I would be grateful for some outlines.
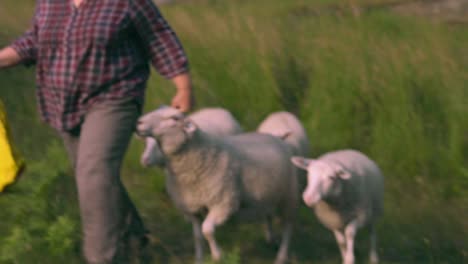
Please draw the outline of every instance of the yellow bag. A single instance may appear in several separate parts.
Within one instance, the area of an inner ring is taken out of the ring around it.
[[[6,112],[2,101],[0,99],[0,192],[2,192],[6,186],[10,185],[15,181],[24,165],[23,160],[16,155],[10,139],[8,126],[6,116]]]

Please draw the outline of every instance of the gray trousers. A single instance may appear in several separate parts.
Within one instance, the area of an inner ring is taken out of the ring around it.
[[[131,237],[143,237],[147,232],[137,211],[130,199],[120,179],[120,170],[123,158],[135,127],[136,121],[139,115],[139,109],[137,103],[130,99],[122,99],[103,102],[92,107],[85,116],[83,124],[75,131],[61,133],[62,137],[74,169],[78,193],[83,235],[83,247],[84,255],[88,263],[122,263],[127,256],[127,249],[126,244]]]

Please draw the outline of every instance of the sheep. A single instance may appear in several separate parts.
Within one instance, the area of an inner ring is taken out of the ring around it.
[[[289,161],[292,156],[290,149],[282,140],[271,135],[256,133],[249,133],[220,137],[210,135],[197,127],[195,123],[188,118],[182,118],[174,117],[167,119],[143,116],[138,120],[137,129],[140,136],[156,138],[166,158],[166,166],[170,173],[166,181],[166,187],[172,200],[177,208],[188,218],[192,221],[195,244],[195,257],[197,263],[201,263],[203,258],[202,235],[207,241],[210,248],[212,259],[217,260],[221,259],[221,251],[214,237],[216,227],[221,225],[234,216],[241,219],[255,220],[264,219],[280,210],[284,226],[282,235],[282,239],[275,262],[278,264],[286,262],[298,200],[296,169]],[[206,215],[201,224],[199,217]]]
[[[303,126],[296,116],[289,112],[284,111],[280,111],[269,114],[261,123],[258,127],[256,131],[260,133],[267,133],[282,138],[292,149],[294,155],[303,156],[308,156],[310,151],[310,145],[308,137],[306,132]]]
[[[384,178],[378,166],[366,156],[360,152],[353,150],[340,150],[323,155],[317,159],[310,159],[296,156],[291,159],[292,163],[308,172],[308,184],[302,198],[308,207],[313,207],[316,215],[322,224],[333,231],[342,255],[343,264],[354,264],[354,240],[358,229],[364,226],[368,226],[370,230],[370,263],[378,263],[378,255],[376,249],[376,240],[375,223],[377,218],[383,213],[383,200]]]
[[[189,118],[196,123],[199,128],[212,135],[221,136],[225,135],[238,134],[242,132],[242,129],[237,120],[234,118],[230,112],[222,108],[217,108],[214,107],[210,108],[205,108],[197,111],[189,115]],[[164,166],[164,157],[159,148],[155,139],[151,137],[148,137],[144,139],[146,140],[145,148],[141,156],[140,162],[145,167],[155,166],[162,167]],[[182,117],[183,115],[180,111],[172,107],[163,106],[147,114],[149,116],[161,116],[165,118],[168,118],[172,116],[177,116]]]
[[[310,143],[306,132],[303,126],[297,117],[292,113],[285,111],[279,111],[269,114],[260,124],[256,130],[259,133],[271,134],[272,135],[281,138],[284,142],[290,146],[293,155],[304,156],[308,156],[310,151]],[[306,172],[302,170],[297,172],[299,191],[306,187]],[[272,219],[268,218],[265,227],[266,240],[270,243],[273,239],[272,230]]]

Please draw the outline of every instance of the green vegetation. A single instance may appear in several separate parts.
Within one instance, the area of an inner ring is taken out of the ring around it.
[[[199,107],[222,106],[232,111],[246,129],[253,129],[269,112],[284,109],[298,113],[312,140],[313,156],[339,148],[355,148],[361,150],[377,161],[386,175],[385,215],[379,226],[379,251],[383,263],[463,263],[468,261],[468,103],[468,30],[466,25],[452,25],[430,21],[425,18],[402,16],[380,7],[358,14],[352,12],[347,3],[380,3],[389,1],[308,1],[304,0],[212,1],[206,0],[162,7],[162,11],[180,37],[190,57]],[[35,107],[33,70],[20,67],[0,72],[0,97],[6,105],[16,143],[28,162],[28,170],[19,184],[13,187],[9,193],[0,195],[0,263],[64,263],[80,263],[80,233],[74,185],[63,147],[53,131],[39,122]],[[138,163],[143,143],[133,140],[124,165],[124,181],[154,236],[159,239],[154,244],[155,263],[187,263],[193,256],[191,228],[174,209],[164,190],[162,171],[142,168]],[[340,257],[332,234],[319,225],[309,210],[302,208],[291,251],[292,263],[339,263]],[[267,246],[257,225],[228,225],[218,231],[219,241],[229,254],[225,263],[270,263],[276,251]],[[6,44],[24,29],[30,19],[34,1],[3,0],[0,4],[0,43]],[[149,110],[169,101],[174,91],[171,83],[153,74],[148,89],[145,109]],[[367,237],[364,231],[358,238],[356,256],[358,261],[367,258]]]

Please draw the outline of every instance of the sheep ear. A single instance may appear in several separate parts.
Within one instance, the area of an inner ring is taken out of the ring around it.
[[[309,165],[313,160],[302,157],[297,156],[293,156],[291,159],[291,162],[296,166],[302,169],[307,170]]]
[[[191,135],[198,129],[195,123],[192,121],[188,119],[185,119],[183,124],[183,128],[185,132],[189,135]]]
[[[347,180],[351,178],[351,173],[348,173],[350,172],[344,170],[340,170],[337,175],[339,175],[337,176],[344,180]]]

